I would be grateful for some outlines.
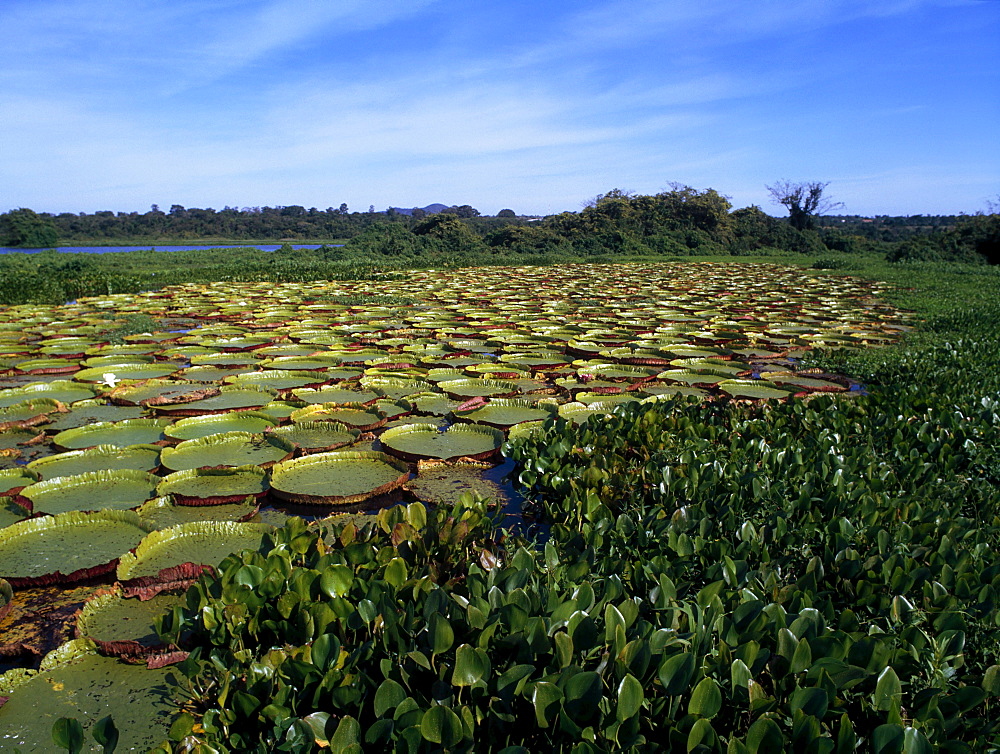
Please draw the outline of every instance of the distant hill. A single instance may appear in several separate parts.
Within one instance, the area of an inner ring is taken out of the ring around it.
[[[434,203],[422,208],[421,209],[428,214],[433,214],[438,213],[452,206],[439,203]],[[415,208],[406,208],[392,207],[398,214],[411,215],[414,209]]]

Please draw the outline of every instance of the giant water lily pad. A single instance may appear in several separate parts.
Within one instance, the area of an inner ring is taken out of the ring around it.
[[[717,387],[734,398],[759,399],[783,399],[792,396],[792,391],[784,389],[773,383],[762,380],[726,380],[718,383]]]
[[[93,642],[77,639],[47,655],[39,670],[0,676],[0,695],[10,697],[0,709],[0,751],[57,751],[52,741],[52,725],[60,718],[66,717],[80,720],[85,732],[85,751],[99,752],[103,749],[92,742],[91,727],[102,718],[112,716],[120,735],[116,751],[149,752],[167,738],[176,710],[166,678],[173,672],[167,668],[151,670],[142,665],[129,664],[98,654]]]
[[[33,484],[41,480],[40,475],[35,471],[31,469],[23,467],[11,468],[0,471],[0,495],[15,495],[25,487]]]
[[[0,497],[0,530],[31,516],[31,512],[23,506],[10,497]]]
[[[267,469],[276,462],[292,457],[296,447],[283,438],[264,434],[255,434],[244,432],[228,432],[182,442],[176,446],[164,448],[160,460],[163,467],[172,471],[207,467],[257,465]]]
[[[44,479],[69,476],[103,470],[130,469],[151,472],[158,468],[161,447],[150,444],[138,444],[124,447],[109,445],[99,445],[83,450],[71,451],[31,461],[26,468],[38,473]]]
[[[328,386],[318,389],[306,388],[291,390],[295,399],[309,404],[364,404],[373,402],[381,396],[379,392],[374,390],[354,389],[338,386]]]
[[[150,380],[139,383],[120,386],[115,388],[108,396],[112,402],[121,405],[144,405],[148,401],[160,399],[174,399],[183,402],[182,397],[205,389],[205,386],[196,382],[172,380]]]
[[[292,443],[302,451],[309,453],[330,451],[351,444],[358,439],[360,432],[341,423],[329,421],[304,421],[267,431],[272,435],[282,437]]]
[[[321,373],[313,371],[299,371],[276,369],[269,369],[261,371],[248,372],[226,377],[224,381],[229,384],[243,386],[253,386],[282,392],[294,389],[316,388],[326,383],[326,377]]]
[[[259,511],[259,504],[253,497],[248,497],[238,502],[212,505],[178,505],[169,497],[159,497],[147,502],[136,511],[142,519],[158,530],[196,521],[226,521],[241,522],[253,519]]]
[[[521,399],[493,399],[484,405],[466,410],[455,410],[453,414],[455,418],[475,423],[483,424],[501,429],[505,429],[522,422],[543,420],[556,414],[557,406],[554,402],[533,402]]]
[[[46,374],[68,374],[79,371],[81,368],[77,362],[60,358],[34,358],[17,362],[16,369],[20,372],[27,374],[37,375]]]
[[[191,440],[225,432],[241,431],[258,434],[276,425],[277,421],[262,413],[248,410],[249,411],[235,411],[219,414],[186,417],[178,420],[165,429],[165,436],[175,440]]]
[[[438,383],[438,388],[454,399],[463,400],[475,397],[510,397],[521,393],[518,383],[510,381],[473,378],[462,379],[445,381]]]
[[[175,373],[178,369],[177,365],[167,362],[156,362],[148,364],[135,364],[131,363],[110,365],[99,367],[92,367],[80,370],[73,375],[74,381],[96,383],[111,383],[130,380],[163,379]]]
[[[340,423],[361,431],[370,431],[384,425],[387,420],[386,415],[376,408],[362,404],[318,404],[308,406],[293,413],[290,418],[295,423],[305,422],[328,421]]]
[[[133,548],[153,528],[132,511],[104,510],[88,514],[73,512],[24,520],[0,531],[0,577],[7,579],[14,588],[61,583],[69,583],[98,577],[113,570],[121,556]]]
[[[103,655],[127,658],[143,658],[155,652],[167,649],[157,634],[154,624],[155,620],[174,607],[186,605],[184,594],[160,594],[148,600],[124,597],[119,586],[103,590],[86,601],[75,623],[76,637],[91,640]]]
[[[229,554],[245,549],[258,549],[266,532],[272,528],[265,524],[210,521],[199,521],[151,532],[141,542],[135,550],[123,556],[117,568],[117,578],[123,585],[126,595],[137,594],[147,598],[178,582],[188,581],[202,571],[204,567],[214,568]]]
[[[33,513],[56,514],[72,511],[108,510],[123,510],[134,509],[156,496],[157,485],[160,481],[159,477],[143,471],[126,469],[93,471],[67,477],[58,477],[35,483],[23,489],[20,494],[32,503]]]
[[[92,425],[65,430],[56,434],[52,439],[56,447],[68,450],[89,448],[99,445],[111,445],[119,447],[142,444],[151,444],[163,441],[165,437],[164,430],[172,421],[168,419],[130,419],[119,422],[102,422]]]
[[[156,413],[166,416],[196,416],[240,410],[248,410],[262,407],[276,398],[276,392],[257,387],[228,385],[221,388],[218,393],[190,402],[158,403],[153,407]]]
[[[79,383],[63,380],[48,382],[34,382],[21,387],[0,390],[0,408],[14,405],[24,401],[42,398],[47,398],[64,403],[69,403],[94,398],[96,393],[91,387]]]
[[[47,424],[51,421],[50,417],[59,412],[64,412],[69,410],[63,403],[50,399],[31,399],[0,409],[0,431],[13,428],[36,426],[40,424]]]
[[[117,422],[125,420],[141,418],[144,413],[142,408],[136,406],[110,405],[100,400],[84,400],[76,403],[66,413],[50,414],[45,429],[49,432],[55,432],[105,422]]]
[[[179,505],[215,505],[239,502],[251,497],[258,499],[264,496],[269,488],[267,471],[255,465],[206,469],[202,468],[182,470],[169,474],[161,480],[157,488],[157,493],[162,496],[171,495]]]
[[[387,429],[379,438],[382,445],[388,452],[410,462],[426,459],[447,460],[461,458],[484,460],[491,459],[497,455],[504,438],[503,432],[492,427],[468,424],[453,425],[443,432],[428,424],[411,424]]]
[[[295,503],[348,505],[361,502],[401,487],[409,478],[408,466],[383,453],[370,451],[336,451],[309,455],[277,464],[273,467],[271,479],[272,493],[279,498]]]
[[[730,379],[731,375],[724,372],[703,370],[677,369],[664,371],[658,374],[658,378],[670,382],[693,386],[713,386],[725,380]]]

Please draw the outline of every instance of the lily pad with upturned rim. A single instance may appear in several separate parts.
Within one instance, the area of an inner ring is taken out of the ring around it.
[[[159,467],[160,446],[149,444],[138,444],[129,446],[99,445],[83,450],[70,451],[28,462],[27,468],[36,472],[44,479],[74,475],[103,470],[130,469],[152,472]]]
[[[377,390],[353,389],[336,385],[317,389],[313,388],[295,389],[291,391],[294,399],[311,405],[328,404],[368,404],[372,403],[382,396]]]
[[[494,458],[498,453],[504,438],[503,432],[495,428],[482,425],[468,424],[453,425],[442,432],[429,424],[410,424],[388,429],[379,437],[380,444],[391,454],[410,462],[428,459],[449,460],[463,458],[486,460]]]
[[[31,511],[12,497],[6,496],[0,496],[0,529],[5,528],[25,519],[31,517]]]
[[[463,411],[457,410],[453,412],[454,417],[461,420],[491,426],[500,429],[507,429],[517,424],[528,421],[540,421],[555,415],[558,407],[552,402],[533,402],[521,399],[493,399],[483,406]]]
[[[269,488],[267,471],[255,465],[246,465],[237,467],[188,469],[170,473],[159,482],[156,491],[159,496],[171,495],[177,504],[191,506],[205,506],[226,504],[239,502],[251,497],[258,500],[264,496]]]
[[[118,422],[104,422],[61,431],[51,439],[56,447],[67,450],[75,450],[93,447],[99,445],[112,445],[118,447],[123,447],[140,444],[151,444],[164,441],[166,437],[164,433],[165,428],[172,422],[168,419],[131,419]]]
[[[24,401],[39,398],[49,398],[56,401],[69,404],[80,400],[93,399],[97,393],[87,385],[65,380],[58,380],[50,382],[35,382],[19,387],[0,390],[0,408],[11,406]]]
[[[226,385],[221,388],[219,393],[192,402],[156,404],[153,408],[155,413],[166,416],[196,416],[233,411],[257,409],[274,400],[277,395],[276,391],[265,389],[261,387]]]
[[[488,397],[499,398],[517,396],[521,391],[517,383],[510,381],[472,378],[454,380],[439,382],[437,387],[453,399],[464,400],[475,397]]]
[[[369,451],[335,451],[327,453],[312,454],[278,464],[273,467],[271,475],[272,494],[293,503],[339,505],[355,504],[398,489],[409,479],[409,468],[403,463],[381,452]]]
[[[190,505],[178,505],[169,497],[159,497],[147,502],[136,511],[142,519],[157,529],[164,529],[186,523],[197,521],[223,521],[242,522],[249,521],[257,515],[260,509],[258,501],[250,496],[238,502],[213,505],[194,506]]]
[[[142,600],[124,597],[120,587],[114,586],[94,595],[85,602],[75,621],[75,637],[91,640],[102,654],[132,660],[146,657],[158,651],[166,650],[167,646],[160,640],[154,625],[155,620],[173,607],[185,605],[185,596],[181,594],[161,594],[149,600]]]
[[[295,423],[305,422],[326,421],[338,422],[363,432],[376,429],[384,425],[387,420],[386,414],[373,407],[363,404],[312,404],[293,413],[290,418]]]
[[[135,549],[122,557],[115,573],[126,596],[136,595],[147,599],[161,592],[191,581],[204,571],[210,571],[231,553],[246,549],[258,549],[264,536],[271,528],[268,524],[209,521],[199,521],[150,532]]]
[[[197,439],[220,433],[238,431],[260,434],[267,429],[277,425],[277,421],[266,415],[256,411],[248,410],[181,418],[165,429],[164,434],[171,439],[182,441]]]
[[[30,501],[34,513],[53,515],[74,511],[115,510],[133,510],[155,496],[160,478],[147,472],[130,469],[109,470],[87,472],[72,476],[52,478],[29,485],[21,491],[20,496]]]
[[[54,432],[105,422],[117,422],[132,419],[142,418],[144,413],[141,407],[107,404],[100,399],[80,401],[74,404],[68,411],[49,415],[50,422],[45,425],[45,431]]]
[[[16,495],[24,488],[40,481],[42,477],[35,471],[26,467],[18,467],[11,469],[7,469],[0,471],[0,496],[12,496]]]
[[[783,389],[773,383],[762,380],[726,380],[718,383],[717,387],[734,398],[759,399],[781,399],[788,398],[792,395],[792,391]]]
[[[244,432],[228,432],[183,442],[164,449],[160,459],[162,467],[171,471],[222,466],[257,465],[267,469],[278,462],[292,457],[296,447],[284,438]]]
[[[149,380],[141,383],[126,385],[117,387],[108,394],[108,398],[117,405],[128,405],[137,406],[149,400],[167,397],[177,397],[189,394],[195,391],[202,390],[206,387],[198,382],[170,380]]]
[[[338,422],[326,421],[315,421],[311,422],[300,422],[267,430],[267,434],[283,437],[305,453],[325,452],[349,445],[358,439],[360,431]]]
[[[150,364],[123,363],[99,367],[92,367],[81,370],[72,375],[74,380],[80,382],[99,383],[107,381],[109,374],[118,381],[131,380],[162,379],[167,378],[178,371],[178,365],[167,362],[155,362]]]
[[[26,751],[54,751],[51,732],[56,720],[65,717],[77,719],[83,726],[88,742],[91,738],[91,728],[99,719],[112,715],[120,732],[116,751],[150,751],[167,739],[176,708],[171,699],[171,688],[166,680],[172,671],[167,668],[152,670],[142,665],[127,664],[99,654],[93,642],[77,639],[61,646],[45,657],[39,670],[23,672],[7,683],[7,676],[0,676],[0,693],[9,698],[0,710],[0,744],[7,750],[21,746]]]
[[[152,527],[132,511],[103,510],[92,513],[73,512],[29,519],[0,530],[0,577],[7,579],[15,589],[27,587],[71,583],[99,577],[113,571],[121,556],[136,546]]]

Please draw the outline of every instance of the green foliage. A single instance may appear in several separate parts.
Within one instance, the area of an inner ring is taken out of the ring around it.
[[[22,208],[0,215],[0,245],[13,247],[34,248],[46,248],[55,246],[58,240],[58,232],[50,219],[41,216],[30,209]]]

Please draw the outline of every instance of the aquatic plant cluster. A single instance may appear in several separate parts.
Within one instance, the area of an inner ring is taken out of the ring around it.
[[[889,342],[910,329],[906,316],[880,301],[878,284],[775,266],[679,264],[428,271],[365,281],[318,284],[185,286],[139,295],[87,299],[59,309],[9,307],[0,340],[8,380],[27,383],[0,391],[1,481],[8,495],[0,532],[0,575],[8,608],[37,584],[105,581],[75,623],[79,638],[46,656],[37,671],[20,667],[0,677],[0,719],[21,742],[47,740],[53,721],[64,715],[96,722],[111,701],[75,711],[55,704],[48,715],[21,714],[57,686],[68,691],[115,672],[121,657],[150,662],[118,690],[148,699],[172,677],[175,702],[151,701],[153,726],[115,718],[123,737],[149,749],[168,739],[208,751],[408,750],[743,751],[852,751],[859,740],[881,751],[964,750],[995,735],[989,707],[1000,690],[996,653],[995,578],[997,410],[974,367],[941,400],[899,389],[864,397],[847,376],[798,368],[813,348],[844,349]],[[449,500],[421,495],[421,477],[496,463],[502,448],[515,461],[532,510],[552,525],[544,547],[503,532],[480,494]],[[262,505],[361,510],[404,499],[375,516],[249,523]],[[158,327],[108,342],[122,314],[150,317]]]

